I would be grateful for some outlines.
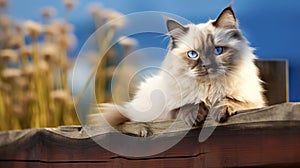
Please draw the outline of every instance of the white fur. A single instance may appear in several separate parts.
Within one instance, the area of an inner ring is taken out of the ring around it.
[[[215,36],[215,43],[220,43],[224,40],[222,34],[226,33],[224,29],[216,30],[211,24],[211,20],[208,23],[196,25],[188,25],[191,33],[183,36],[179,47],[174,49],[167,54],[164,61],[161,66],[161,71],[157,74],[147,78],[142,82],[141,82],[133,99],[119,108],[119,111],[131,120],[138,121],[149,121],[170,118],[170,111],[186,104],[199,103],[202,101],[209,105],[217,99],[226,96],[231,97],[242,102],[246,102],[250,105],[246,108],[256,108],[263,107],[265,104],[262,94],[263,90],[258,74],[258,70],[254,63],[255,56],[252,48],[248,46],[247,42],[242,43],[239,41],[230,40],[227,44],[233,47],[237,47],[240,51],[241,59],[235,71],[227,73],[226,68],[221,66],[217,75],[213,74],[198,78],[194,76],[192,71],[187,67],[177,55],[180,55],[182,51],[188,50],[198,45],[197,42],[196,34],[207,31],[213,32]],[[236,109],[240,111],[244,109]]]

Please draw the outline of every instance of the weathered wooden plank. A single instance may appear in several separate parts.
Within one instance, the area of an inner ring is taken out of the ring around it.
[[[62,146],[56,146],[52,152],[56,152],[51,156],[47,156],[48,158],[39,159],[32,163],[29,161],[29,165],[38,165],[38,167],[50,167],[54,165],[59,167],[75,165],[79,164],[79,168],[81,164],[90,165],[97,165],[113,167],[120,165],[128,167],[139,167],[143,164],[143,167],[153,167],[154,165],[157,167],[198,167],[202,165],[206,167],[235,166],[255,166],[263,164],[264,165],[279,163],[294,163],[300,160],[300,158],[298,150],[300,146],[298,142],[300,137],[299,132],[295,132],[291,129],[287,130],[286,129],[280,130],[271,128],[272,126],[277,124],[270,124],[268,129],[255,130],[251,130],[247,133],[242,133],[234,127],[228,128],[227,126],[221,127],[209,140],[201,144],[197,140],[199,130],[195,129],[178,144],[173,148],[159,155],[148,158],[141,158],[135,159],[126,157],[110,155],[112,157],[104,159],[107,161],[100,161],[94,155],[102,156],[103,155],[102,151],[96,148],[85,150],[78,149],[74,151],[70,150],[70,147],[64,147],[65,142],[63,142]],[[16,165],[24,165],[20,167],[28,166],[25,161],[21,162],[19,161]],[[280,135],[274,135],[275,131],[280,131]],[[6,162],[1,162],[0,165],[4,166]],[[63,157],[63,161],[59,161],[59,157]],[[81,153],[88,157],[82,158]],[[53,148],[51,144],[47,150]],[[56,148],[64,148],[60,150]]]
[[[4,168],[18,167],[23,168],[27,167],[32,168],[71,168],[75,167],[76,168],[103,168],[108,167],[108,164],[103,163],[99,162],[78,162],[60,163],[50,163],[35,161],[1,161],[0,166]]]
[[[136,158],[117,155],[103,148],[96,143],[86,134],[84,130],[89,129],[95,132],[93,137],[102,140],[107,140],[116,133],[107,128],[94,126],[83,129],[80,127],[67,127],[47,129],[34,129],[19,131],[10,131],[0,133],[0,167],[35,167],[142,167],[230,167],[253,166],[267,166],[280,167],[284,166],[293,167],[300,166],[300,123],[300,103],[286,103],[260,109],[243,111],[230,118],[228,122],[219,125],[209,139],[202,143],[198,143],[198,138],[201,128],[193,128],[178,144],[166,151],[157,155],[140,158]],[[164,134],[161,138],[165,141],[171,140],[187,128],[182,122],[176,122],[176,129]],[[158,134],[174,121],[166,121],[164,122],[150,123],[154,128],[154,134]],[[143,123],[126,123],[120,129],[127,133],[134,133],[135,126]],[[216,123],[213,122],[203,129],[208,129]]]

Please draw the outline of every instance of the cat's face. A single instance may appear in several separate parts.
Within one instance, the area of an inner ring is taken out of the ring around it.
[[[231,7],[229,7],[223,10],[223,11],[217,19],[206,23],[197,25],[191,24],[184,26],[173,20],[167,20],[167,25],[171,39],[170,49],[172,53],[176,58],[179,65],[178,66],[190,76],[203,78],[204,76],[215,77],[229,73],[236,67],[243,58],[241,56],[243,52],[248,46],[247,42],[239,30],[234,13]]]

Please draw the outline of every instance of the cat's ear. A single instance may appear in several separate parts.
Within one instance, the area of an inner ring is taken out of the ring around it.
[[[238,28],[238,25],[236,17],[231,5],[229,6],[223,10],[221,14],[220,14],[216,20],[216,21],[213,22],[213,25],[218,28],[236,29]]]
[[[183,33],[186,33],[187,32],[189,28],[182,25],[176,21],[170,18],[165,17],[166,25],[169,33],[173,38],[178,36],[179,35]]]

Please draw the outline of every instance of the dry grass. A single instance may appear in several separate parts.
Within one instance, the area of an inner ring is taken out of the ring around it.
[[[69,21],[70,13],[77,3],[75,0],[63,0],[65,6],[66,14],[65,18],[57,20],[52,18],[56,13],[55,8],[50,7],[46,7],[40,12],[45,22],[41,24],[31,20],[26,21],[22,24],[14,22],[10,17],[6,9],[7,1],[0,0],[0,102],[0,130],[4,130],[46,127],[55,127],[61,125],[70,125],[79,124],[75,110],[72,95],[71,96],[68,80],[68,73],[72,67],[72,61],[69,57],[70,49],[74,43],[74,38],[73,27]],[[98,33],[99,50],[95,54],[96,57],[104,56],[104,60],[99,66],[95,65],[94,71],[90,76],[96,75],[96,94],[99,102],[109,101],[109,95],[106,94],[107,82],[111,77],[113,66],[108,67],[107,60],[114,59],[117,54],[112,48],[109,53],[103,53],[108,46],[114,35],[115,30],[123,26],[124,23],[120,22],[117,24],[111,24],[108,30]],[[122,15],[116,11],[112,10],[107,10],[104,16],[103,9],[89,9],[95,21],[96,28]],[[80,94],[85,92],[85,86],[82,91],[75,97],[76,103],[80,102],[82,94]],[[25,38],[30,40],[30,42],[25,42]],[[126,43],[126,51],[129,49]]]

